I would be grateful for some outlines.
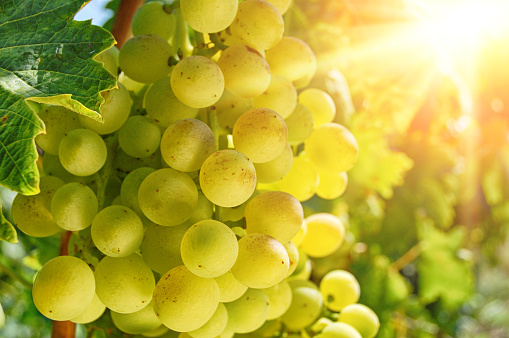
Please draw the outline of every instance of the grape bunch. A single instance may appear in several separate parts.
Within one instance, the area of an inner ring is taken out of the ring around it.
[[[322,212],[305,216],[302,203],[316,194],[325,199],[336,199],[347,189],[347,172],[356,162],[358,151],[356,140],[347,128],[334,122],[335,103],[325,91],[307,87],[318,66],[314,53],[304,41],[284,34],[283,15],[290,5],[291,0],[182,0],[170,3],[155,1],[143,5],[132,19],[133,36],[119,50],[113,47],[95,57],[118,79],[118,87],[103,93],[102,121],[79,115],[59,106],[42,105],[38,114],[46,126],[46,133],[36,136],[36,143],[42,151],[40,193],[34,196],[17,195],[11,209],[16,226],[29,236],[44,237],[71,230],[70,256],[59,256],[46,263],[38,273],[33,286],[33,299],[38,310],[51,320],[90,323],[106,315],[121,332],[154,337],[177,331],[183,337],[210,337],[298,335],[305,331],[319,337],[375,337],[379,327],[378,317],[370,308],[358,303],[361,287],[353,275],[344,270],[332,270],[317,284],[310,281],[313,258],[327,256],[337,251],[345,239],[345,226],[337,216]]]

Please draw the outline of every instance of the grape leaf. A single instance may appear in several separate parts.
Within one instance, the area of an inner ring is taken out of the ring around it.
[[[0,302],[0,329],[2,329],[4,327],[5,323],[5,314],[3,310],[3,308]]]
[[[78,113],[100,120],[99,106],[104,101],[99,92],[115,87],[115,78],[97,62],[91,59],[97,54],[114,44],[114,39],[109,32],[88,22],[72,21],[73,15],[87,2],[82,0],[11,0],[0,2],[0,184],[24,194],[31,195],[39,192],[39,175],[35,161],[38,157],[34,137],[44,131],[44,125],[29,107],[26,100],[42,103],[62,105]]]
[[[2,210],[2,206],[0,203],[0,240],[6,241],[10,243],[16,243],[18,242],[17,235],[16,231],[14,227],[4,216]]]

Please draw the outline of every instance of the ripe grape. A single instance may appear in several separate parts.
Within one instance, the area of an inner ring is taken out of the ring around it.
[[[347,173],[343,172],[339,173],[319,172],[319,183],[316,190],[316,194],[321,198],[330,200],[335,199],[341,196],[345,191],[347,187],[348,178]]]
[[[45,128],[45,134],[40,134],[35,137],[35,141],[40,148],[46,152],[53,155],[58,155],[59,144],[64,136],[71,131],[75,129],[81,128],[78,114],[62,106],[44,105],[38,114],[39,118],[44,122]]]
[[[249,288],[243,296],[232,302],[226,303],[224,304],[228,313],[228,322],[225,330],[237,333],[246,333],[251,332],[261,327],[266,320],[269,312],[269,300],[266,294],[262,290]]]
[[[276,111],[285,120],[293,111],[297,103],[297,91],[291,82],[283,76],[273,75],[271,78],[269,85],[265,91],[253,99],[254,107],[261,108],[268,108]]]
[[[220,302],[224,303],[233,301],[241,297],[246,291],[248,287],[239,282],[233,275],[230,271],[220,276],[215,278],[219,288],[220,292]]]
[[[98,201],[94,192],[87,186],[81,183],[74,182],[66,184],[58,189],[55,193],[51,201],[51,211],[54,221],[63,229],[71,231],[78,231],[86,228],[92,224],[92,222],[98,211]]]
[[[270,49],[266,51],[266,59],[273,74],[281,75],[292,81],[294,81],[308,74],[314,74],[317,64],[315,55],[308,45],[303,41],[294,37],[283,37],[277,44]]]
[[[288,130],[288,143],[292,145],[298,145],[302,143],[309,137],[312,132],[314,128],[314,120],[313,116],[307,107],[299,103],[298,103],[292,113],[285,120]]]
[[[144,116],[139,115],[130,117],[120,129],[118,133],[118,138],[119,144],[123,151],[130,156],[137,158],[143,158],[152,155],[159,147],[161,139],[161,132],[159,126],[151,120]]]
[[[308,200],[315,194],[319,179],[317,170],[309,160],[301,155],[297,157],[294,157],[292,166],[288,173],[277,183],[280,190],[288,193],[294,196],[301,202]]]
[[[342,270],[334,270],[327,273],[322,279],[320,283],[320,291],[322,294],[325,306],[329,308],[330,310],[338,312],[348,305],[358,302],[360,295],[360,286],[357,280],[350,272]]]
[[[118,49],[114,46],[110,48],[105,50],[98,54],[94,57],[94,60],[102,63],[104,68],[109,72],[116,77],[118,77],[118,60],[115,56],[115,53],[118,53]]]
[[[59,158],[64,168],[73,175],[80,176],[88,176],[93,174],[100,170],[106,162],[107,150],[104,140],[94,131],[86,129],[75,129],[62,138],[59,147]]]
[[[313,323],[318,317],[322,309],[322,297],[319,291],[313,288],[300,286],[300,287],[292,288],[292,298],[291,303],[287,311],[280,317],[284,324],[291,330],[299,330]]]
[[[286,12],[289,8],[292,2],[292,0],[265,0],[274,6],[280,13],[282,15],[286,13]]]
[[[219,303],[217,308],[213,315],[206,324],[199,328],[195,330],[188,332],[189,335],[194,338],[201,338],[218,337],[224,330],[227,324],[228,320],[228,314],[225,305],[221,303]]]
[[[315,127],[318,127],[328,122],[332,122],[335,116],[336,112],[336,107],[334,102],[328,93],[322,90],[314,88],[308,88],[303,91],[299,94],[298,101],[302,104],[307,107],[313,116]]]
[[[221,31],[227,28],[231,24],[235,17],[237,12],[238,4],[238,0],[181,0],[180,3],[182,14],[185,20],[193,30],[204,33],[213,33]]]
[[[267,317],[267,320],[275,319],[281,316],[287,311],[290,306],[292,298],[292,291],[290,286],[286,280],[284,280],[279,283],[271,287],[263,289],[263,291],[267,296],[269,300],[270,305],[269,309],[269,313]]]
[[[345,229],[343,224],[338,217],[327,213],[317,213],[306,218],[307,227],[307,231],[304,237],[301,245],[303,250],[311,257],[324,257],[329,255],[336,251],[343,242],[345,235]]]
[[[138,194],[139,188],[143,180],[150,174],[156,170],[149,167],[141,167],[132,171],[126,176],[122,182],[120,191],[120,195],[122,204],[131,209],[135,211],[142,220],[145,217],[140,207],[138,199]]]
[[[328,325],[323,329],[320,336],[323,338],[362,338],[359,332],[352,326],[348,324],[340,322],[336,322]]]
[[[278,181],[282,179],[290,170],[292,166],[293,162],[293,154],[291,149],[288,143],[285,148],[281,154],[274,159],[270,161],[262,163],[253,163],[256,170],[257,180],[260,183],[273,183]]]
[[[366,306],[362,304],[352,304],[345,307],[341,312],[338,321],[344,323],[348,324],[355,328],[360,334],[364,338],[371,338],[375,337],[378,332],[380,325],[379,318],[373,310]]]
[[[87,324],[92,322],[98,319],[105,312],[106,306],[100,301],[95,292],[92,301],[88,307],[80,314],[74,318],[70,319],[71,322],[79,324]]]
[[[289,270],[287,274],[287,277],[293,274],[293,273],[296,269],[298,265],[299,259],[299,252],[297,247],[292,240],[289,241],[283,244],[288,254],[289,258]]]
[[[249,98],[242,98],[237,96],[233,94],[227,90],[225,90],[222,95],[220,99],[212,106],[212,109],[216,110],[218,122],[220,127],[225,128],[231,130],[239,117],[244,113],[252,108],[253,108],[253,99]]]
[[[159,327],[161,323],[154,311],[151,301],[147,306],[135,312],[129,313],[118,313],[114,311],[111,311],[111,315],[113,322],[117,328],[123,332],[130,334],[142,334],[148,331],[151,331]]]
[[[163,1],[154,1],[153,2],[145,3],[137,10],[132,19],[131,25],[131,29],[134,36],[139,35],[157,35],[165,40],[169,40],[173,35],[175,31],[175,16],[170,12],[165,10]]]

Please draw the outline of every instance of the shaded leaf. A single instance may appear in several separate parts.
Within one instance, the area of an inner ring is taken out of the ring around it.
[[[14,227],[4,216],[2,210],[2,206],[0,203],[0,240],[5,241],[11,243],[16,243],[18,242],[17,235],[16,231]]]

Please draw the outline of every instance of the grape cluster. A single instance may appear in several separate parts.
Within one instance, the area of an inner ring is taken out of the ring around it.
[[[182,0],[170,4],[154,1],[141,7],[132,21],[133,36],[119,51],[114,47],[95,57],[116,77],[120,69],[118,88],[103,93],[102,122],[55,106],[42,106],[39,115],[46,127],[46,133],[36,137],[36,143],[44,152],[39,195],[16,197],[11,210],[18,229],[34,237],[50,236],[64,230],[73,231],[76,241],[82,241],[74,256],[59,256],[46,263],[38,273],[33,290],[34,304],[43,315],[53,320],[89,323],[101,317],[108,307],[113,323],[123,332],[154,337],[171,330],[193,338],[241,335],[270,336],[284,330],[296,334],[307,328],[321,337],[375,337],[380,323],[372,310],[358,303],[361,288],[353,275],[343,270],[330,271],[317,286],[309,280],[313,257],[325,257],[337,251],[345,237],[345,227],[337,216],[323,212],[305,217],[301,203],[315,195],[328,199],[338,198],[347,186],[347,172],[357,160],[358,147],[354,136],[343,126],[333,122],[336,108],[329,94],[317,88],[306,88],[318,65],[311,49],[300,39],[284,35],[283,15],[291,0]],[[198,43],[192,45],[188,36],[193,35]]]

